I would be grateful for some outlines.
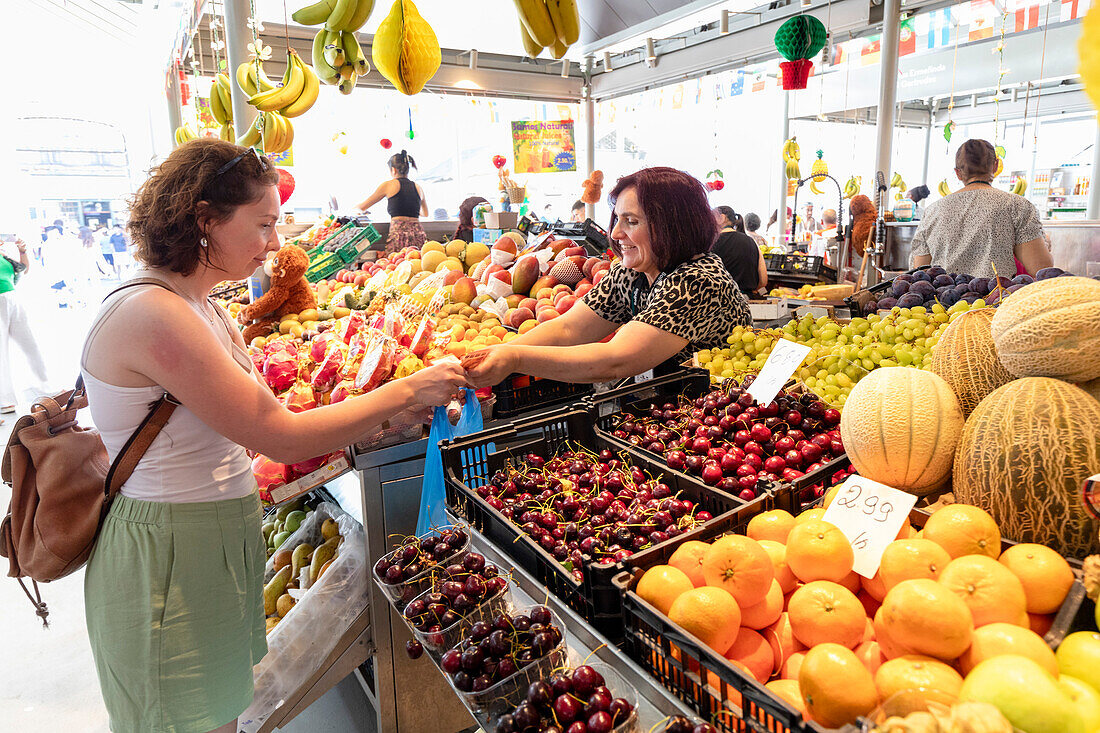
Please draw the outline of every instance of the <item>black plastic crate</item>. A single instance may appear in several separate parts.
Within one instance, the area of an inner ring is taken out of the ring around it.
[[[646,557],[627,560],[630,567],[614,577],[613,582],[621,597],[625,631],[624,650],[644,669],[719,730],[730,732],[766,731],[770,733],[785,733],[789,731],[822,731],[818,726],[803,721],[801,714],[697,638],[671,622],[666,616],[635,593],[634,589],[644,571],[656,565],[666,564],[675,548],[658,548]],[[754,513],[742,512],[731,513],[677,539],[707,541],[732,532],[743,533]],[[729,699],[733,694],[741,697],[740,714]]]
[[[529,413],[560,404],[575,402],[593,391],[592,384],[562,382],[548,379],[540,379],[523,375],[513,374],[492,389],[497,399],[493,409],[493,418],[505,419]]]
[[[549,553],[506,517],[483,500],[476,492],[477,488],[488,483],[492,474],[510,459],[519,462],[529,451],[548,457],[571,443],[596,451],[606,448],[617,451],[619,447],[596,436],[588,413],[584,408],[568,408],[519,423],[505,425],[441,444],[448,506],[530,573],[552,593],[565,601],[603,634],[615,640],[622,637],[622,612],[619,592],[611,581],[623,569],[624,563],[587,564],[581,568],[584,578],[580,583]],[[702,527],[728,525],[731,512],[748,517],[775,507],[789,509],[789,492],[778,497],[766,492],[750,503],[695,482],[686,483],[653,462],[629,452],[626,457],[631,463],[664,480],[675,493],[696,503],[698,509],[710,512],[713,518]],[[654,547],[635,553],[628,562],[643,561],[654,553],[671,553],[690,533],[686,533]]]
[[[668,467],[661,456],[614,436],[615,423],[621,414],[641,415],[653,401],[674,400],[682,395],[694,398],[713,389],[708,370],[691,368],[640,384],[631,385],[592,396],[586,402],[595,422],[596,436],[622,450],[626,450],[656,466],[668,476],[675,477],[681,485],[689,484],[712,489],[699,478]],[[795,513],[805,504],[813,503],[817,498],[808,495],[811,487],[821,484],[826,489],[834,484],[834,475],[851,464],[845,454],[796,479],[763,485],[775,497],[783,496],[783,507]]]

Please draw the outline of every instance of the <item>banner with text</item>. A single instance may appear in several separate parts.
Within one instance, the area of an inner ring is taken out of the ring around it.
[[[514,170],[516,174],[576,171],[576,157],[573,120],[545,121],[530,121],[524,120],[511,122],[514,156]]]

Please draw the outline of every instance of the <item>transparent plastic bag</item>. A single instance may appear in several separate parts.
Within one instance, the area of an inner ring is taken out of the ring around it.
[[[358,522],[333,503],[320,503],[284,544],[291,548],[304,541],[317,546],[322,544],[321,527],[325,519],[332,518],[337,524],[344,539],[331,566],[310,588],[302,593],[297,603],[267,636],[268,653],[254,668],[255,693],[252,704],[239,718],[239,730],[243,733],[255,733],[279,706],[298,690],[303,683],[316,672],[339,640],[370,603],[364,530]],[[269,558],[265,571],[265,584],[274,574],[273,561]]]

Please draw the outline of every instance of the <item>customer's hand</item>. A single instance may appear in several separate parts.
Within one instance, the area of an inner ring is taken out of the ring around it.
[[[410,385],[415,392],[417,403],[421,405],[436,406],[447,404],[458,391],[467,385],[467,379],[466,372],[456,360],[448,360],[423,369],[405,379],[411,381]]]
[[[16,246],[20,254],[26,254],[26,245],[21,238],[17,238],[15,241]]]
[[[515,371],[516,362],[515,353],[508,345],[502,344],[477,351],[465,358],[463,363],[467,366],[467,379],[474,387],[491,387],[498,384]]]

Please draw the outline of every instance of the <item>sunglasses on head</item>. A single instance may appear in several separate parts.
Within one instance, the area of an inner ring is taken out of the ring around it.
[[[217,177],[225,173],[231,169],[243,159],[251,154],[256,158],[262,169],[266,170],[269,161],[258,153],[255,148],[250,147],[245,152],[238,155],[226,163],[217,170],[213,177]]]
[[[1083,503],[1086,510],[1096,519],[1100,519],[1100,473],[1085,480],[1083,488]]]

